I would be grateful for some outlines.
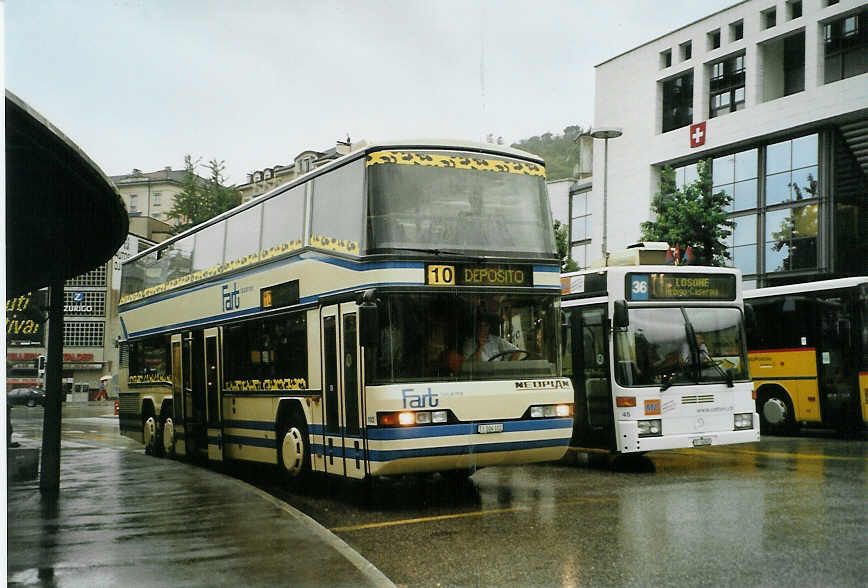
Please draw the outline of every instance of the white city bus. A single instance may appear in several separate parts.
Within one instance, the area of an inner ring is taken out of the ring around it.
[[[309,469],[354,478],[431,471],[471,472],[483,466],[557,460],[565,454],[571,433],[573,392],[570,380],[561,376],[559,349],[560,302],[559,271],[542,160],[521,151],[482,144],[387,143],[359,150],[140,254],[124,263],[119,312],[129,359],[121,372],[120,424],[122,433],[144,443],[149,453],[208,457],[211,461],[242,460],[281,465],[290,476]],[[480,337],[499,342],[499,354],[479,356]]]
[[[758,441],[759,431],[748,368],[743,322],[742,287],[739,270],[728,268],[652,265],[635,265],[564,274],[562,278],[562,309],[568,317],[563,357],[564,373],[572,378],[576,395],[573,449],[627,454],[655,450]]]

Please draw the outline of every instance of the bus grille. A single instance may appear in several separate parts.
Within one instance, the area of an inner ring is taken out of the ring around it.
[[[714,395],[692,395],[688,396],[682,396],[682,405],[690,404],[709,403],[714,403]]]
[[[129,395],[119,394],[119,412],[133,415],[138,414],[138,394]]]

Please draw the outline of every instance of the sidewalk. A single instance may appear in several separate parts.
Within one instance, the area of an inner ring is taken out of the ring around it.
[[[291,506],[239,480],[200,467],[122,450],[63,442],[61,454],[61,489],[59,500],[42,500],[37,480],[8,484],[8,585],[87,586],[276,586],[280,585],[347,586],[393,586],[383,574],[335,535]],[[39,447],[38,442],[17,437],[23,447]]]

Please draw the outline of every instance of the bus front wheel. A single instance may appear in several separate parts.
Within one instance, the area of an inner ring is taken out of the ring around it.
[[[786,393],[782,391],[778,390],[762,396],[757,408],[760,415],[761,426],[762,432],[774,434],[786,434],[792,432],[794,428],[794,418],[792,405]]]
[[[279,437],[279,463],[284,474],[289,478],[296,478],[310,468],[310,449],[305,426],[293,419]]]

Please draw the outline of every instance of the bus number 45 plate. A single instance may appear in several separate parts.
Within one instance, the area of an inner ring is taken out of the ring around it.
[[[495,423],[493,424],[478,424],[477,433],[482,434],[503,432],[503,423]]]

